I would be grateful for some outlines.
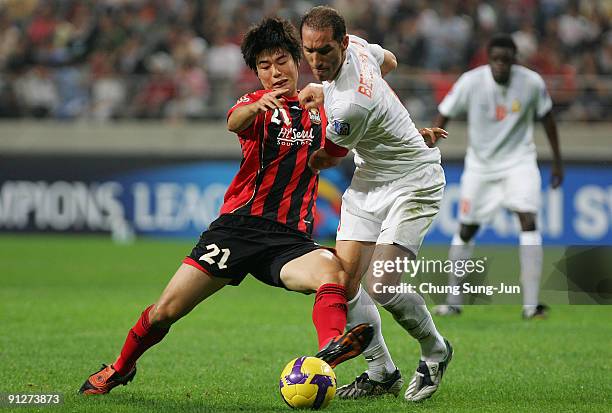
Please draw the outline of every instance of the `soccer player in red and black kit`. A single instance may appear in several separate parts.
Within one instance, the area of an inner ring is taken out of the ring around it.
[[[130,331],[116,361],[91,375],[79,389],[82,394],[104,394],[120,384],[125,385],[135,377],[137,360],[147,349],[161,341],[173,323],[188,313],[198,304],[228,284],[237,285],[250,273],[261,281],[270,285],[306,293],[316,292],[312,318],[317,332],[320,352],[316,355],[334,366],[359,354],[371,341],[373,330],[369,324],[361,324],[343,334],[346,325],[347,309],[345,290],[347,276],[335,254],[311,240],[318,178],[307,165],[309,156],[323,145],[326,120],[322,109],[309,111],[299,105],[297,94],[298,66],[301,54],[301,45],[295,28],[287,21],[269,17],[247,33],[242,44],[242,52],[248,66],[255,71],[265,89],[242,96],[228,114],[228,129],[238,134],[244,156],[239,171],[227,191],[220,215],[201,236],[200,240],[183,262],[156,303],[146,308]]]

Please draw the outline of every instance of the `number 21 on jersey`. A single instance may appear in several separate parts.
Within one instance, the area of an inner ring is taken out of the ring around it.
[[[289,126],[291,125],[291,121],[289,117],[285,108],[278,108],[276,109],[275,109],[271,118],[271,122],[272,122],[279,125],[281,124],[281,120],[279,117],[279,113],[281,117],[282,115],[282,121],[283,121],[285,125]]]
[[[212,265],[216,263],[218,267],[219,269],[223,269],[227,268],[226,263],[231,253],[230,249],[226,248],[220,249],[217,245],[213,243],[206,246],[206,249],[210,251],[199,258],[200,261],[203,260],[207,262],[208,264]],[[222,252],[223,254],[217,262],[213,259],[218,256]]]

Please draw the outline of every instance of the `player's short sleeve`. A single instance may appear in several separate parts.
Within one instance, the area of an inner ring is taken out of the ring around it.
[[[237,108],[251,104],[255,102],[261,98],[266,91],[264,90],[260,90],[255,92],[246,94],[239,98],[235,104],[228,111],[226,119],[229,119],[230,116]],[[251,124],[251,125],[244,130],[236,134],[241,138],[244,139],[256,139],[257,137],[255,132],[258,124],[263,114],[259,114]]]
[[[376,44],[368,44],[367,49],[368,47],[368,50],[372,55],[380,67],[383,64],[384,60],[384,50],[380,45]]]
[[[467,111],[468,107],[468,101],[470,90],[470,81],[467,75],[464,74],[455,82],[451,89],[438,106],[438,110],[443,116],[452,118]]]
[[[359,105],[346,102],[336,102],[336,105],[327,111],[328,121],[326,132],[326,140],[338,146],[351,150],[355,147],[365,134],[367,127],[367,121],[370,114],[366,109]]]
[[[545,115],[551,110],[553,105],[552,100],[547,90],[546,85],[544,81],[541,76],[537,75],[536,82],[537,93],[536,98],[536,113],[538,118],[541,118]]]

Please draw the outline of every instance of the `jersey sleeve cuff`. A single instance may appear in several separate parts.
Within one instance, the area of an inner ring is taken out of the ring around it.
[[[347,155],[349,151],[348,149],[340,146],[336,144],[329,140],[326,140],[325,143],[324,148],[327,153],[332,156],[337,157],[343,157]]]

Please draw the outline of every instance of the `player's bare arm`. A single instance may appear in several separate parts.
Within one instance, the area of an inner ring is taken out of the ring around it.
[[[298,95],[299,100],[300,104],[308,110],[312,109],[316,109],[324,104],[324,98],[323,85],[314,83],[309,83],[306,87],[302,89]]]
[[[550,144],[553,156],[553,163],[551,173],[551,187],[554,188],[561,186],[563,180],[564,174],[557,129],[556,123],[551,110],[541,118],[546,134]]]
[[[234,133],[241,132],[250,126],[260,112],[261,113],[278,108],[282,108],[282,98],[281,96],[289,91],[288,89],[277,89],[265,94],[258,100],[252,104],[243,106],[236,109],[232,113],[228,118],[227,124],[228,130]]]
[[[397,59],[395,55],[390,51],[385,49],[383,49],[384,53],[384,60],[381,66],[380,67],[382,76],[384,77],[385,76],[389,73],[397,68]]]

